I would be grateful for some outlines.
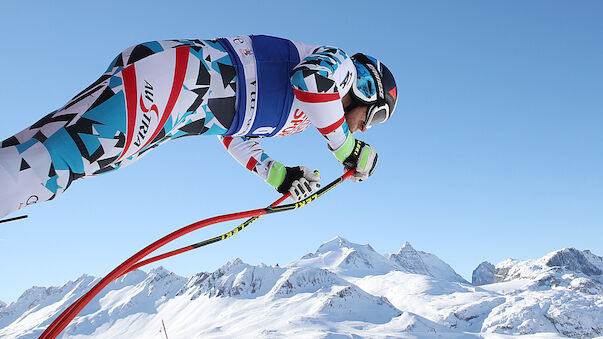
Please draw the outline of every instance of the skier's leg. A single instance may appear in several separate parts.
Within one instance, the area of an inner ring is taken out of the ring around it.
[[[126,114],[122,70],[129,65],[154,53],[147,48],[141,48],[137,45],[127,49],[118,56],[103,75],[95,82],[72,99],[60,109],[49,114],[28,128],[0,143],[0,218],[25,206],[35,203],[50,200],[64,192],[74,180],[82,177],[105,172],[120,167],[113,162],[125,142],[125,128]]]
[[[0,143],[0,218],[25,206],[39,202],[50,200],[59,195],[70,185],[73,180],[91,173],[85,171],[83,157],[90,157],[86,150],[86,146],[91,146],[100,134],[92,131],[92,124],[82,117],[84,113],[94,107],[101,98],[107,100],[116,93],[109,95],[106,89],[112,77],[106,73],[92,86],[77,96],[61,109],[49,114],[28,128]],[[123,113],[112,108],[103,109],[103,113],[109,118],[113,115]],[[78,131],[87,135],[77,135]]]
[[[51,163],[49,156],[42,144],[33,138],[29,142],[16,146],[0,147],[0,218],[27,205],[51,199],[53,194],[44,186],[45,182],[40,178],[48,178],[48,173],[43,173],[43,168],[50,169],[45,165]],[[6,139],[3,144],[5,146],[10,139]]]
[[[48,115],[30,127],[0,144],[0,218],[27,205],[52,199],[66,190],[75,179],[103,173],[122,167],[136,160],[164,141],[188,135],[211,134],[222,134],[228,129],[235,113],[236,78],[232,64],[225,50],[214,41],[183,40],[151,42],[128,48],[113,61],[107,71],[94,83],[75,97],[59,110]],[[166,107],[171,100],[173,105],[169,113]],[[228,70],[225,76],[220,72],[224,69]]]

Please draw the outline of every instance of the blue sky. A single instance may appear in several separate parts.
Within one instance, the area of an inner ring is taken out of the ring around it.
[[[264,217],[234,238],[160,263],[181,276],[211,270],[238,256],[248,263],[284,264],[297,259],[338,234],[355,243],[370,243],[379,253],[394,252],[407,240],[416,248],[436,254],[469,280],[472,270],[482,261],[498,262],[509,257],[521,259],[535,258],[562,247],[575,247],[603,255],[603,156],[603,44],[602,2],[589,1],[452,1],[375,1],[349,2],[346,6],[315,1],[300,3],[281,1],[235,1],[223,6],[197,1],[52,1],[0,3],[0,30],[2,37],[0,92],[0,140],[9,137],[55,109],[93,82],[122,49],[143,41],[179,38],[210,38],[242,34],[270,34],[304,42],[336,45],[351,53],[361,51],[381,59],[398,78],[399,108],[390,122],[357,136],[377,149],[381,160],[373,178],[360,184],[347,182],[315,203],[300,210]],[[194,221],[221,214],[262,207],[279,198],[274,191],[231,159],[214,137],[183,138],[161,146],[136,163],[116,172],[76,182],[61,198],[23,210],[30,219],[0,225],[0,300],[11,303],[28,287],[57,285],[86,273],[101,276],[152,241]],[[326,183],[341,174],[341,169],[317,131],[311,128],[297,136],[263,141],[264,149],[274,158],[290,166],[303,165],[320,170]],[[196,231],[168,248],[172,249],[228,231],[236,222]]]

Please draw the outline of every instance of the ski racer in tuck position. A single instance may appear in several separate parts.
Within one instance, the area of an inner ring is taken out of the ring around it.
[[[270,36],[252,35],[208,40],[172,40],[148,42],[128,48],[116,57],[102,76],[61,108],[47,115],[28,128],[0,143],[0,218],[28,205],[53,199],[64,192],[74,180],[111,171],[130,164],[165,141],[189,135],[217,135],[230,154],[242,165],[282,193],[291,192],[293,200],[297,201],[307,197],[319,185],[320,175],[303,166],[287,167],[269,157],[258,144],[258,137],[281,137],[301,132],[312,123],[326,139],[329,149],[346,169],[356,169],[351,180],[362,181],[372,174],[377,163],[377,152],[366,143],[356,139],[352,134],[388,120],[394,111],[397,100],[396,84],[390,71],[376,59],[359,53],[351,57],[342,50],[334,47],[306,44]]]

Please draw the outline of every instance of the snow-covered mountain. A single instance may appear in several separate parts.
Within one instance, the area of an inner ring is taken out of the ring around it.
[[[337,237],[320,246],[316,252],[305,255],[301,259],[290,264],[286,267],[315,267],[329,270],[341,276],[352,277],[362,277],[368,275],[383,274],[395,269],[396,265],[382,255],[378,253],[369,245],[361,245],[352,243],[341,237]]]
[[[534,279],[546,272],[553,273],[558,273],[569,272],[590,277],[595,277],[603,275],[603,258],[595,255],[588,251],[582,251],[572,248],[568,248],[550,253],[540,259],[520,261],[511,259],[508,259],[495,266],[494,282],[499,282],[522,278],[529,279]]]
[[[421,251],[417,251],[407,242],[405,242],[397,254],[388,255],[388,259],[399,266],[403,270],[409,273],[421,274],[448,281],[467,283],[469,283],[459,275],[447,264],[436,256],[432,254]]]
[[[495,266],[483,262],[474,272],[472,285],[459,276],[451,267],[434,255],[416,250],[406,242],[396,254],[380,255],[369,245],[359,245],[338,237],[320,246],[317,250],[283,267],[245,264],[241,259],[232,260],[213,272],[201,272],[187,279],[161,268],[154,269],[149,272],[135,271],[112,283],[79,314],[63,333],[63,338],[165,338],[163,323],[170,338],[287,338],[291,337],[308,338],[386,338],[479,337],[493,333],[514,335],[544,333],[546,337],[594,337],[603,335],[603,259],[588,251],[565,249],[554,252],[536,260],[506,260]],[[85,275],[60,287],[33,287],[11,304],[0,303],[0,338],[36,338],[59,313],[95,284],[98,279]]]

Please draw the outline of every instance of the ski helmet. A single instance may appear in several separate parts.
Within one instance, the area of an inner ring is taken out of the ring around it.
[[[357,52],[352,58],[357,71],[357,76],[352,85],[352,92],[353,97],[363,104],[368,106],[365,124],[368,129],[373,125],[378,123],[382,123],[388,120],[394,112],[397,102],[397,87],[393,76],[389,69],[375,58]]]

